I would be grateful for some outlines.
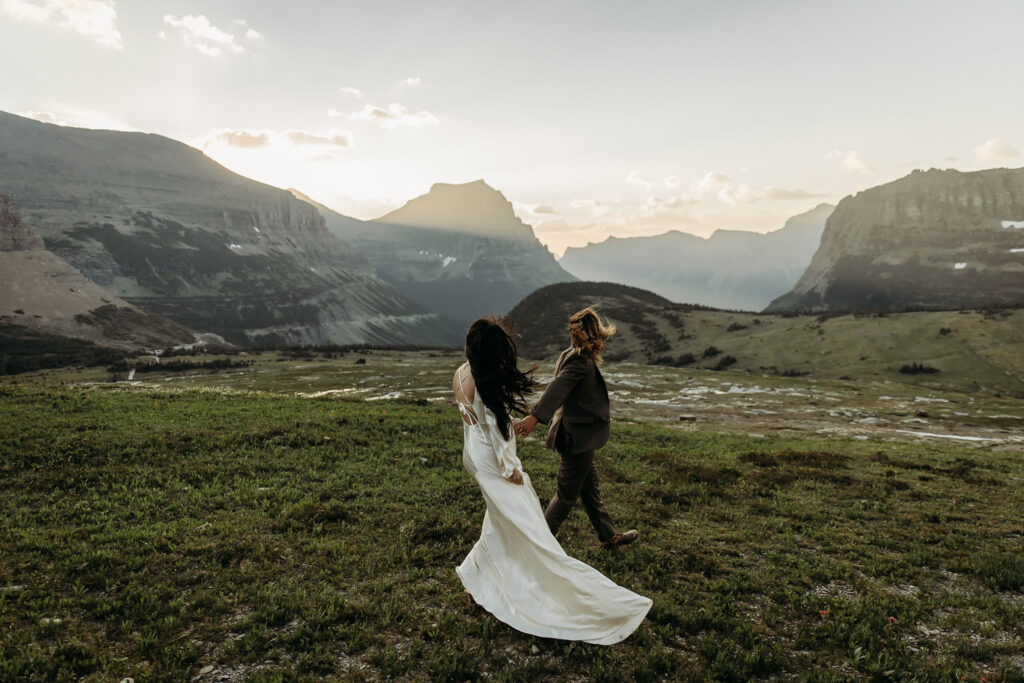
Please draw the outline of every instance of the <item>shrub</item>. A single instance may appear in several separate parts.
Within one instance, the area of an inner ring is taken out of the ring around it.
[[[904,374],[930,374],[940,372],[940,370],[936,368],[915,362],[903,365],[898,371]]]
[[[714,346],[709,346],[703,351],[702,358],[710,358],[719,355],[721,352],[721,350]]]
[[[1024,557],[1013,553],[989,553],[977,558],[975,569],[978,576],[993,590],[1017,591],[1024,590]]]
[[[715,365],[710,368],[713,370],[722,370],[736,363],[736,358],[730,355],[722,356]]]

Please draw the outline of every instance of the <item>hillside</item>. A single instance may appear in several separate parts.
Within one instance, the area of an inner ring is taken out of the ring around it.
[[[932,169],[926,172],[918,170],[903,178],[843,199],[828,220],[817,252],[793,289],[770,304],[768,311],[826,311],[946,309],[1024,304],[1024,186],[1024,169],[994,169],[972,172]]]
[[[415,304],[376,277],[371,267],[357,252],[330,233],[317,210],[282,190],[233,174],[190,146],[156,135],[70,128],[48,124],[0,112],[0,186],[50,250],[108,293],[144,310],[194,329],[214,332],[234,343],[404,343],[414,340],[424,343],[449,342],[458,335],[437,316]]]
[[[549,359],[568,346],[567,319],[575,310],[592,305],[619,328],[603,355],[607,363],[626,362],[747,371],[754,374],[805,375],[821,378],[895,380],[962,389],[984,389],[1024,396],[1024,308],[994,311],[936,311],[865,315],[776,315],[711,310],[671,303],[647,291],[608,283],[577,283],[545,287],[526,298],[508,314],[521,334],[521,354],[526,358]],[[939,372],[900,373],[902,366],[916,363]]]
[[[43,242],[10,206],[6,197],[0,195],[0,326],[5,358],[12,353],[18,337],[27,337],[29,346],[44,354],[48,347],[75,348],[84,346],[62,338],[85,341],[85,347],[95,346],[126,350],[163,347],[194,342],[198,339],[194,332],[169,320],[144,312],[100,288],[60,257],[45,249]]]
[[[536,238],[531,228],[516,217],[511,204],[501,193],[481,181],[457,185],[436,183],[426,195],[412,199],[402,207],[374,221],[355,221],[318,204],[328,229],[354,246],[369,262],[381,277],[405,295],[427,309],[453,319],[461,330],[472,320],[480,315],[506,312],[527,294],[544,285],[576,279],[558,265],[553,256]]]
[[[600,243],[568,249],[559,263],[575,276],[588,281],[613,281],[651,290],[673,301],[696,303],[730,309],[761,310],[776,297],[792,288],[806,268],[819,243],[826,220],[835,207],[828,204],[821,204],[812,210],[790,218],[782,228],[765,234],[738,230],[716,230],[708,239],[677,231],[649,237],[609,238]]]

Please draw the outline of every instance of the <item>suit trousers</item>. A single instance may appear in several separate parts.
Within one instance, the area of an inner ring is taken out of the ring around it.
[[[578,498],[582,500],[586,512],[597,533],[599,540],[603,542],[612,538],[615,533],[613,524],[600,497],[598,476],[594,463],[595,450],[572,454],[560,451],[560,460],[557,478],[557,492],[550,502],[545,512],[545,517],[552,534],[556,534],[561,525],[569,514]]]

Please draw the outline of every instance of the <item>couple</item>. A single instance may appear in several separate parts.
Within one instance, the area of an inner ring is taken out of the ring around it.
[[[518,370],[516,344],[499,319],[476,319],[467,332],[466,352],[468,360],[456,373],[452,385],[464,424],[463,466],[476,478],[487,504],[480,538],[456,572],[475,601],[499,619],[520,631],[538,636],[608,645],[622,641],[639,626],[653,602],[618,585],[595,569],[567,555],[554,536],[579,496],[604,547],[610,549],[636,540],[637,532],[616,533],[599,495],[597,475],[593,463],[594,451],[606,443],[609,433],[608,395],[598,367],[601,349],[614,328],[603,325],[590,307],[571,316],[569,326],[572,347],[560,355],[554,378],[528,417],[513,424],[511,410],[527,410],[524,396],[537,387],[531,373]],[[538,423],[552,421],[546,444],[560,452],[557,492],[545,513],[517,455],[513,432],[527,436]]]

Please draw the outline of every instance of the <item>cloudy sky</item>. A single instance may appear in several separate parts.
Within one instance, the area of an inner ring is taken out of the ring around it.
[[[775,230],[791,215],[925,167],[976,169],[1024,165],[1024,63],[1023,2],[726,0],[645,2],[561,0],[538,2],[435,1],[109,0],[0,0],[0,109],[65,124],[157,132],[192,144],[235,171],[283,187],[293,186],[350,216],[373,218],[428,190],[432,183],[484,180],[503,192],[553,252],[613,235],[655,234],[674,228],[705,236],[717,228]]]

